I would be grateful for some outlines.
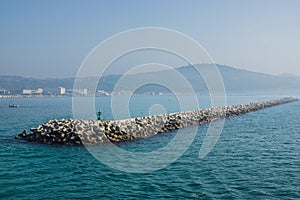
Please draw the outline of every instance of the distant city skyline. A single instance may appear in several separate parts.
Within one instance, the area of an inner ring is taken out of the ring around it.
[[[216,63],[228,65],[243,69],[271,74],[291,74],[300,76],[300,61],[299,57],[300,47],[300,1],[295,0],[279,1],[268,0],[238,1],[231,0],[225,1],[160,1],[156,0],[150,1],[83,1],[75,0],[53,1],[48,0],[40,1],[27,0],[21,1],[1,0],[0,5],[0,24],[1,28],[0,37],[0,75],[19,75],[27,77],[43,78],[54,77],[74,77],[84,59],[92,49],[102,41],[115,34],[133,28],[154,26],[177,30],[193,38],[205,48]],[[113,67],[110,73],[119,74],[123,72],[132,65],[148,61],[150,56],[146,53],[144,58],[140,55],[136,61],[134,56],[119,62],[117,66]],[[184,64],[176,59],[169,63],[174,66],[180,66]],[[167,55],[162,57],[156,56],[155,60],[169,60]]]

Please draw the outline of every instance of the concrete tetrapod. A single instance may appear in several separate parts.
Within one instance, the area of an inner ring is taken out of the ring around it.
[[[282,104],[298,101],[298,99],[292,98],[281,98],[283,99],[274,100],[252,103],[235,105],[213,108],[166,114],[157,115],[144,117],[119,120],[106,120],[102,121],[96,120],[81,120],[71,119],[51,120],[34,128],[31,128],[29,133],[25,130],[14,138],[35,142],[49,144],[71,144],[75,145],[92,144],[99,144],[109,142],[118,142],[134,140],[138,138],[143,138],[156,135],[157,134],[172,131],[178,129],[196,125],[199,125],[224,118],[236,116],[247,113]]]

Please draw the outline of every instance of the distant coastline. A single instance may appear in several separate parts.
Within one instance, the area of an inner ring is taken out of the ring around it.
[[[7,98],[64,98],[71,97],[73,96],[57,95],[30,95],[32,96],[26,95],[0,95],[0,98],[4,99]]]
[[[0,95],[0,99],[3,98],[67,98],[74,97],[71,95]],[[87,94],[89,95],[74,95],[77,97],[93,97],[93,96],[97,97],[101,97],[118,96],[132,96],[129,94],[105,95],[101,95],[97,94],[93,95],[91,94]],[[141,93],[139,94],[133,94],[133,96],[168,96],[173,94],[167,93],[153,94],[145,93]],[[189,95],[187,94],[181,94],[184,95]]]
[[[300,96],[293,93],[287,94],[289,93],[276,93],[278,94],[270,93],[255,93],[257,94],[249,93],[234,93],[228,92],[227,91],[226,96],[253,96],[251,97],[258,96],[265,96],[263,97],[270,96],[275,97],[291,96],[296,98],[300,98]],[[0,95],[0,99],[20,98],[71,98],[74,96],[70,95],[23,95]],[[140,94],[135,94],[131,95],[127,94],[111,95],[108,96],[104,95],[81,95],[78,97],[103,97],[122,96],[168,96],[172,96],[175,94],[169,94],[171,93],[165,94],[155,94],[144,93]],[[196,93],[196,95],[206,96],[210,96],[210,94],[208,93]],[[177,96],[186,96],[193,95],[195,94],[177,94]],[[218,96],[217,94],[214,95]]]
[[[87,83],[99,82],[94,92],[84,84],[81,88],[74,88],[74,84],[75,78],[51,78],[45,79],[33,78],[29,78],[18,76],[8,76],[0,75],[0,98],[42,98],[65,97],[76,95],[83,96],[125,96],[132,95],[130,85],[121,85],[116,91],[115,87],[122,75],[108,75],[104,76],[98,81],[99,77],[86,77],[80,81]],[[267,74],[249,71],[228,66],[216,64],[222,78],[227,95],[276,95],[291,96],[298,95],[300,90],[300,77],[284,75],[285,76]],[[192,66],[182,66],[176,68],[176,71],[184,76],[195,92],[197,94],[209,95],[210,92],[204,79]],[[150,83],[154,76],[158,79],[163,79],[168,78],[170,82],[177,83],[177,79],[172,76],[172,70],[166,70],[152,73],[143,73],[136,75],[129,75],[129,79],[143,82],[146,80]],[[157,84],[146,84],[134,91],[134,95],[170,95],[171,91],[169,89]],[[176,93],[186,93],[178,84]],[[207,65],[201,64],[196,66],[204,70]]]

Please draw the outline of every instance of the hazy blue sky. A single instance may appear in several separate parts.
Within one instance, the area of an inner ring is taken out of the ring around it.
[[[175,29],[190,36],[203,45],[217,63],[229,65],[244,69],[275,74],[288,73],[300,75],[300,0],[251,0],[221,1],[213,0],[203,1],[199,0],[193,1],[158,0],[144,1],[116,1],[110,0],[106,1],[46,0],[37,0],[33,1],[25,0],[0,0],[0,74],[14,74],[32,77],[67,77],[74,76],[85,56],[100,42],[112,35],[128,29],[147,26],[155,26]]]

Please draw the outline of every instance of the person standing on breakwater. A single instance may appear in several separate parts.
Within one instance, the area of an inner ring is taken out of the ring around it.
[[[101,111],[98,111],[97,114],[97,119],[100,120],[101,120],[101,113],[102,115]]]

